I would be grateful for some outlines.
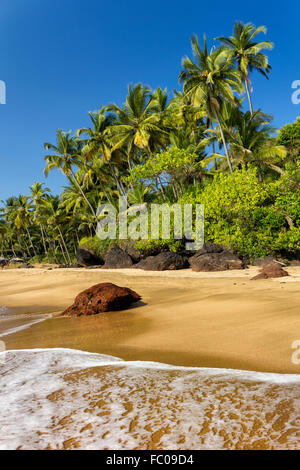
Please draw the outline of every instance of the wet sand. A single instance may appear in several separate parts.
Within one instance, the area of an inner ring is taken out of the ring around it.
[[[34,269],[30,270],[7,270],[0,272],[0,304],[8,307],[10,314],[1,309],[0,320],[0,336],[9,351],[0,353],[0,428],[0,449],[300,449],[300,366],[292,363],[292,343],[300,337],[300,268],[287,268],[291,276],[274,280],[250,281],[258,269],[212,273],[195,273],[188,271],[155,273],[135,270]],[[59,316],[79,292],[94,284],[107,281],[132,288],[142,295],[142,302],[126,311],[108,313],[86,318],[66,318]],[[12,334],[1,336],[8,329],[19,329]],[[52,313],[53,317],[40,322],[41,317]],[[20,330],[25,323],[32,326]]]
[[[188,270],[173,272],[154,273],[135,270],[105,270],[59,269],[5,270],[0,273],[0,304],[10,307],[16,314],[59,313],[71,303],[78,292],[94,284],[107,281],[132,288],[142,295],[142,303],[126,311],[108,313],[88,318],[67,318],[55,317],[3,338],[8,349],[47,348],[69,348],[111,355],[127,360],[154,361],[182,366],[187,366],[240,369],[267,372],[299,374],[300,366],[292,363],[292,343],[300,338],[300,267],[287,268],[291,277],[269,280],[250,281],[257,272],[257,268],[216,273],[194,273]]]
[[[0,449],[153,449],[300,449],[300,377],[295,375],[265,374],[224,369],[185,368],[145,362],[126,362],[112,357],[65,349],[9,351],[0,376],[1,399],[0,404]]]

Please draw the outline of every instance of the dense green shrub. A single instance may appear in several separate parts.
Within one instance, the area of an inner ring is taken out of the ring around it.
[[[242,170],[237,170],[232,174],[221,174],[215,177],[212,183],[208,185],[203,189],[191,190],[187,192],[181,200],[182,203],[200,203],[205,205],[205,239],[230,247],[251,258],[267,255],[276,251],[284,251],[297,252],[300,245],[300,190],[294,188],[291,180],[287,185],[288,176],[271,183],[262,185],[259,180],[255,169]]]
[[[111,245],[115,243],[115,242],[116,241],[107,239],[103,240],[96,236],[92,237],[85,237],[80,240],[79,248],[85,248],[95,253],[96,255],[101,256],[108,250]]]

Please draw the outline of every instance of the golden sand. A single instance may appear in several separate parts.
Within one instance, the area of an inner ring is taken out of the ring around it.
[[[135,270],[114,270],[55,269],[9,270],[0,272],[0,304],[13,308],[17,313],[50,313],[63,311],[80,291],[94,284],[107,281],[132,288],[141,294],[143,303],[126,311],[108,313],[88,318],[54,318],[37,324],[26,330],[5,337],[7,349],[63,347],[113,355],[128,360],[149,360],[177,365],[207,367],[232,368],[281,373],[299,373],[299,367],[291,362],[292,343],[300,338],[300,267],[287,268],[291,277],[272,280],[250,281],[251,277],[256,274],[258,268],[218,273],[194,273],[188,270],[175,272],[152,273]]]
[[[31,322],[32,314],[55,313],[54,317],[3,338],[8,349],[69,348],[77,351],[51,349],[31,352],[10,353],[2,377],[5,385],[11,373],[13,387],[4,389],[12,412],[3,413],[0,422],[7,438],[3,444],[6,448],[35,449],[249,449],[300,449],[300,381],[296,375],[292,377],[283,374],[299,374],[300,366],[292,363],[292,343],[300,338],[300,267],[288,268],[290,276],[286,278],[251,281],[258,268],[217,273],[195,273],[188,271],[154,273],[135,270],[34,269],[30,270],[7,270],[0,273],[0,303],[16,312],[13,320],[0,320],[0,328],[17,327],[26,315]],[[58,316],[73,300],[80,291],[94,284],[107,281],[132,288],[142,296],[142,302],[127,311],[106,313],[94,317],[65,318]],[[114,365],[84,366],[71,368],[81,350],[122,358],[124,362]],[[124,361],[151,361],[179,366],[206,367],[212,370],[176,368]],[[262,376],[242,370],[280,373],[276,376]],[[17,407],[14,397],[15,388],[23,398]],[[40,374],[36,372],[41,363],[45,371]],[[218,372],[217,368],[241,370]],[[27,414],[36,420],[27,420]],[[37,428],[30,423],[40,423]],[[47,393],[48,384],[52,391]]]

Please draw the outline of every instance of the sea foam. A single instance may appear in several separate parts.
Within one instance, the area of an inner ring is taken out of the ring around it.
[[[151,362],[127,362],[115,357],[69,349],[8,350],[5,354],[5,362],[0,369],[0,387],[1,391],[0,410],[0,449],[68,449],[72,448],[97,449],[256,449],[262,448],[291,449],[300,448],[300,375],[271,374],[237,370],[179,367]]]

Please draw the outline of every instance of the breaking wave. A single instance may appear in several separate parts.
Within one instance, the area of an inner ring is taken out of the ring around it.
[[[0,353],[0,387],[1,391],[0,410],[0,449],[9,449],[148,449],[300,449],[300,376],[222,369],[177,367],[153,362],[127,362],[115,357],[75,350],[54,349],[14,350]]]

